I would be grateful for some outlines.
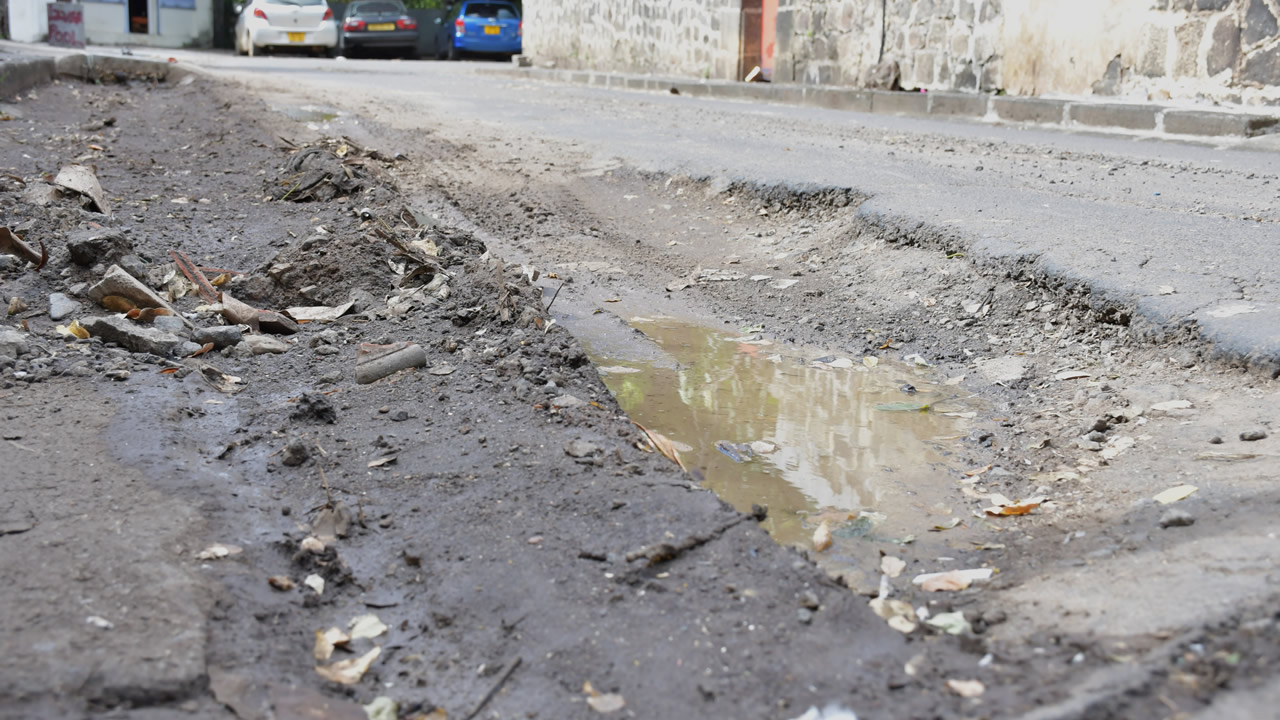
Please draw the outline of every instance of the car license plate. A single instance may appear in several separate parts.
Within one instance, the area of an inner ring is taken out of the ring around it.
[[[502,32],[500,26],[485,26],[484,31],[484,35],[498,35]]]
[[[301,32],[288,32],[288,41],[292,43],[297,43],[304,42],[305,38],[305,33]]]
[[[394,23],[376,23],[367,25],[370,31],[393,31],[396,27]]]

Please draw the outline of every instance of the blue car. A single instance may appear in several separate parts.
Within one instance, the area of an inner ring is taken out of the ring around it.
[[[508,56],[522,53],[522,21],[516,4],[502,0],[462,0],[453,4],[442,20],[438,20],[437,58],[456,60],[464,53],[470,53]]]

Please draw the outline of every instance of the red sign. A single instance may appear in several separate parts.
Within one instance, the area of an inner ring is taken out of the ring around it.
[[[55,46],[81,48],[85,47],[85,37],[82,5],[78,3],[60,2],[55,2],[48,5],[48,43]]]

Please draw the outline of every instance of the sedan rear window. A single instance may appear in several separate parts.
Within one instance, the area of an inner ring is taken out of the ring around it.
[[[471,17],[491,18],[500,19],[517,19],[518,17],[513,6],[501,3],[488,3],[481,2],[477,3],[471,3],[466,6],[464,16]]]
[[[348,15],[350,16],[360,14],[405,14],[405,10],[404,5],[398,2],[384,1],[378,2],[367,2],[357,3],[351,6]]]

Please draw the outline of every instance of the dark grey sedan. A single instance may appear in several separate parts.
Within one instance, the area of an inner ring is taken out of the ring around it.
[[[411,58],[416,56],[419,33],[416,21],[410,16],[401,0],[358,0],[348,5],[339,32],[337,54],[349,56],[361,50],[372,49],[391,51]]]

